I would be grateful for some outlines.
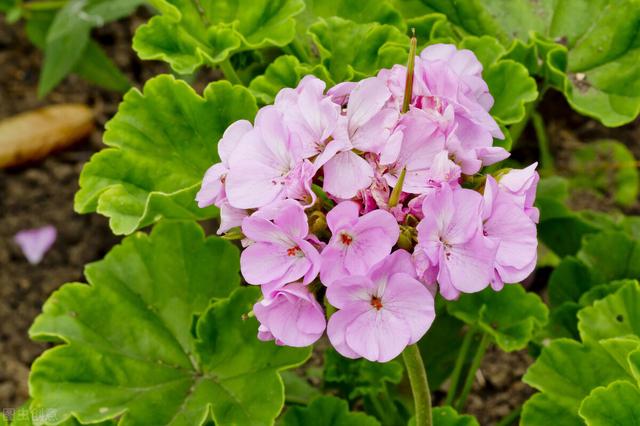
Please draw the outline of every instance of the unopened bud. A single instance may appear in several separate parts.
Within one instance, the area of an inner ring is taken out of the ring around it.
[[[324,213],[319,210],[311,212],[308,218],[309,228],[311,233],[317,236],[324,235],[327,231],[327,226],[326,217]]]
[[[245,237],[240,227],[234,227],[224,234],[221,238],[228,240],[241,240],[245,238]]]
[[[412,251],[417,240],[417,232],[416,228],[411,226],[401,225],[400,228],[400,233],[399,238],[397,244],[399,248],[409,251]]]

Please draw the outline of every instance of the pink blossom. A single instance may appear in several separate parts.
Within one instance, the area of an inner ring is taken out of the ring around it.
[[[240,120],[231,124],[225,131],[222,138],[218,143],[218,151],[221,162],[213,165],[206,171],[201,188],[196,197],[199,207],[203,208],[214,204],[218,205],[222,200],[226,198],[224,187],[224,183],[229,167],[228,161],[232,152],[245,134],[252,130],[253,126],[246,120]]]
[[[324,176],[323,190],[339,199],[349,199],[355,197],[358,192],[368,187],[373,183],[374,171],[371,165],[363,158],[358,155],[351,150],[338,153],[323,166]]]
[[[398,356],[406,346],[417,342],[427,331],[435,318],[434,299],[430,292],[416,279],[415,270],[408,252],[401,250],[397,250],[369,270],[366,274],[348,276],[336,281],[327,290],[327,300],[339,310],[330,317],[327,329],[329,339],[338,352],[349,358],[363,357],[371,361],[386,362]]]
[[[221,235],[236,227],[240,227],[242,225],[242,221],[248,216],[248,212],[243,209],[237,209],[229,204],[226,198],[224,198],[217,203],[220,213],[220,225],[217,231],[217,235]]]
[[[229,170],[226,180],[226,194],[230,204],[234,207],[245,209],[262,207],[272,202],[283,199],[287,196],[287,191],[311,183],[300,183],[296,177],[305,174],[299,172],[298,168],[303,167],[303,153],[300,141],[292,137],[288,130],[284,127],[282,114],[273,106],[268,106],[261,109],[256,116],[254,129],[245,134],[231,154],[229,161]]]
[[[276,97],[274,104],[283,115],[285,125],[294,137],[300,141],[303,158],[315,157],[314,164],[319,168],[341,150],[348,148],[347,140],[336,139],[334,133],[338,125],[341,110],[340,106],[324,95],[325,83],[316,77],[309,75],[302,79],[296,89],[286,88],[281,90]]]
[[[495,243],[483,236],[481,227],[482,197],[478,192],[461,188],[453,190],[447,185],[443,185],[439,191],[425,198],[423,205],[424,219],[418,224],[418,246],[429,261],[430,265],[419,265],[422,270],[431,270],[436,264],[438,269],[437,278],[441,294],[448,299],[455,299],[460,292],[471,293],[479,291],[488,286],[493,277],[493,266],[497,247]]]
[[[501,190],[512,197],[517,204],[522,207],[529,217],[537,224],[539,220],[539,210],[534,205],[536,195],[537,185],[539,181],[539,175],[536,170],[537,162],[524,169],[513,169],[504,175],[499,180],[499,185]]]
[[[504,282],[511,283],[516,283],[525,279],[535,268],[537,257],[537,234],[535,224],[522,208],[516,202],[510,194],[499,188],[498,184],[492,176],[487,176],[484,194],[483,221],[483,234],[497,245],[495,264],[496,275],[492,285],[494,289],[498,290],[502,288]]]
[[[326,327],[325,315],[322,308],[308,288],[299,281],[280,288],[254,305],[253,311],[260,324],[258,331],[258,337],[262,340],[271,340],[275,339],[277,344],[298,347],[310,346],[321,337]]]
[[[38,228],[23,230],[19,232],[14,236],[14,240],[20,248],[30,264],[34,265],[40,263],[46,253],[52,246],[56,240],[57,236],[57,232],[56,228],[50,225],[49,225]]]
[[[253,241],[241,254],[241,271],[246,281],[251,284],[270,284],[274,288],[302,279],[303,284],[309,284],[317,275],[320,268],[320,255],[314,246],[307,240],[309,231],[307,219],[303,209],[296,201],[287,200],[272,208],[273,216],[262,216],[260,211],[251,216],[244,219],[242,223],[242,231],[247,238]]]
[[[321,281],[328,287],[336,280],[341,277],[354,274],[361,275],[365,274],[369,268],[389,255],[399,236],[399,227],[394,216],[390,213],[379,209],[359,217],[359,205],[352,201],[344,201],[332,209],[327,215],[327,224],[332,233],[332,237],[322,253]]]

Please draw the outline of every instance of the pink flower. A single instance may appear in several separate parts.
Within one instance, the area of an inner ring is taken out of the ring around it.
[[[418,224],[418,246],[429,261],[428,265],[418,265],[423,270],[429,270],[437,265],[438,270],[437,277],[441,293],[447,300],[455,299],[460,292],[471,293],[479,291],[488,286],[493,277],[493,268],[496,250],[496,244],[483,236],[481,224],[482,204],[482,196],[474,191],[461,188],[452,190],[447,184],[434,194],[425,198],[423,205],[424,219]]]
[[[268,106],[261,109],[257,114],[254,129],[245,134],[231,154],[229,161],[229,170],[226,180],[226,194],[230,204],[234,207],[243,209],[260,208],[272,202],[285,198],[290,189],[311,184],[306,182],[299,182],[297,176],[308,176],[297,169],[303,166],[302,146],[297,138],[293,138],[283,124],[282,114],[273,106]]]
[[[326,327],[326,322],[323,310],[313,295],[306,286],[299,282],[286,285],[254,305],[253,311],[260,324],[258,331],[259,340],[271,340],[275,339],[277,344],[298,347],[310,346],[321,337]]]
[[[516,202],[510,194],[499,188],[498,184],[492,176],[487,176],[484,194],[483,221],[483,234],[497,245],[495,264],[496,276],[491,286],[496,290],[502,289],[504,282],[517,283],[528,277],[535,267],[537,259],[537,233],[535,224],[522,208]]]
[[[220,213],[220,225],[217,231],[218,236],[227,232],[233,228],[241,226],[244,219],[249,215],[247,211],[243,209],[237,209],[229,204],[226,198],[224,198],[216,204],[218,206]]]
[[[38,228],[23,230],[19,232],[14,236],[14,240],[20,248],[30,264],[34,265],[40,263],[46,253],[51,247],[57,239],[57,231],[55,227],[49,225]]]
[[[303,209],[296,201],[287,200],[269,209],[268,214],[261,215],[260,211],[251,216],[244,219],[242,223],[242,230],[245,236],[254,242],[242,252],[240,261],[241,265],[241,271],[246,281],[251,284],[269,284],[272,289],[303,278],[303,284],[309,284],[317,275],[320,268],[320,255],[314,246],[307,240],[309,231],[307,219]]]
[[[332,101],[330,97],[324,96],[325,82],[315,77],[310,75],[303,78],[296,89],[286,88],[281,90],[276,97],[274,105],[281,111],[284,118],[285,125],[292,135],[300,141],[303,158],[315,157],[314,162],[317,170],[339,151],[348,148],[347,140],[336,140],[334,133],[338,124],[341,110],[340,106]]]
[[[359,217],[359,205],[351,201],[344,201],[332,209],[326,216],[328,226],[332,233],[332,237],[322,253],[321,280],[325,286],[330,286],[337,279],[347,275],[365,275],[369,268],[389,255],[399,236],[399,227],[394,216],[390,213],[379,209]]]
[[[537,162],[524,169],[513,169],[501,177],[499,181],[499,185],[501,190],[512,197],[517,204],[522,207],[529,217],[537,224],[539,220],[539,210],[534,205],[536,195],[537,185],[539,181],[539,175],[536,170]]]
[[[224,184],[229,166],[228,162],[232,152],[245,134],[252,130],[252,124],[246,120],[239,120],[230,125],[225,131],[221,139],[218,144],[218,151],[221,162],[213,165],[206,171],[201,188],[196,197],[199,207],[203,208],[214,204],[218,205],[226,196],[224,188]]]
[[[372,268],[366,274],[348,276],[337,281],[327,289],[327,298],[332,305],[339,309],[329,320],[327,331],[331,342],[338,352],[349,358],[363,357],[371,361],[386,362],[398,356],[406,346],[417,342],[427,331],[435,318],[434,299],[430,292],[416,279],[415,272],[409,253],[403,250],[397,250]]]

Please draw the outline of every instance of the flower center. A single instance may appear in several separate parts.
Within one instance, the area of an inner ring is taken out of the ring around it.
[[[341,241],[343,245],[350,246],[353,241],[353,237],[347,233],[346,232],[342,232],[340,235]]]
[[[371,301],[371,306],[373,306],[378,311],[384,307],[380,298],[376,296],[372,296]]]
[[[298,256],[298,257],[302,256],[302,251],[300,247],[298,246],[293,246],[295,247],[288,248],[287,251],[287,255],[291,257]]]

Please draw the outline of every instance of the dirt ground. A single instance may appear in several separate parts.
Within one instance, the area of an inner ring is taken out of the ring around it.
[[[35,94],[43,55],[27,41],[21,25],[7,25],[0,16],[0,119],[44,105],[65,102],[79,102],[90,106],[95,111],[96,129],[87,141],[63,152],[52,155],[42,162],[11,170],[0,170],[0,409],[18,407],[28,398],[27,380],[30,363],[47,347],[30,341],[27,334],[28,329],[47,297],[64,282],[83,281],[83,265],[99,259],[119,240],[109,232],[106,220],[98,215],[77,215],[73,210],[73,199],[80,171],[91,155],[102,147],[101,140],[103,124],[116,112],[121,96],[91,86],[75,76],[70,77],[45,99],[39,100]],[[527,399],[533,390],[519,380],[532,360],[524,351],[507,355],[492,348],[487,354],[468,404],[468,410],[477,416],[482,425],[493,424]],[[552,95],[543,105],[554,150],[562,159],[562,154],[574,140],[614,137],[628,144],[640,159],[640,128],[638,124],[611,130],[571,113],[560,96]],[[131,19],[106,26],[95,33],[97,39],[137,86],[152,76],[167,70],[163,64],[139,61],[130,46],[134,29],[147,18],[140,12]],[[33,266],[28,263],[12,240],[17,231],[52,223],[58,230],[58,239],[41,264]],[[536,159],[535,145],[524,143],[513,154],[523,160]],[[196,89],[201,89],[206,81],[216,77],[214,73],[199,77]]]

